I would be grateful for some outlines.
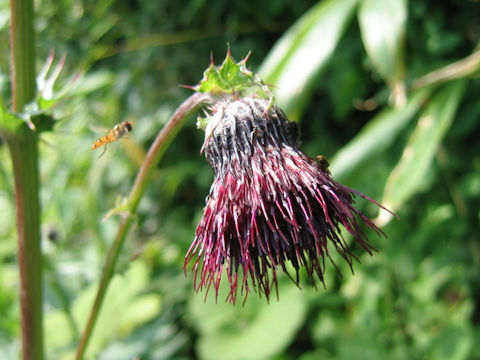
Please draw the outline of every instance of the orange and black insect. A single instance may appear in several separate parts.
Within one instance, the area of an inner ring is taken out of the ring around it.
[[[113,142],[125,136],[131,131],[133,126],[133,122],[128,121],[124,121],[114,126],[114,128],[109,131],[107,135],[104,136],[97,139],[91,147],[92,150],[94,150],[109,143]],[[102,153],[100,156],[104,154]]]

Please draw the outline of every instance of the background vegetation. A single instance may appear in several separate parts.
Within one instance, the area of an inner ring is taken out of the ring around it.
[[[56,64],[67,56],[58,84],[68,83],[81,71],[70,92],[54,107],[55,131],[41,133],[42,230],[45,274],[44,285],[45,330],[47,359],[70,359],[83,329],[119,218],[101,219],[130,188],[149,144],[174,110],[191,92],[178,84],[195,85],[213,54],[218,64],[224,57],[228,42],[237,61],[252,50],[249,66],[273,86],[280,106],[301,126],[304,150],[311,156],[327,155],[334,178],[387,204],[399,214],[401,221],[378,217],[389,239],[371,239],[380,252],[371,257],[358,252],[362,264],[355,264],[355,276],[342,264],[341,275],[328,266],[327,288],[311,289],[307,283],[301,291],[287,281],[280,281],[279,300],[268,303],[252,295],[244,306],[233,306],[192,292],[192,276],[182,272],[183,257],[192,239],[214,174],[199,153],[203,138],[192,117],[168,149],[140,206],[137,222],[122,251],[118,272],[111,285],[86,354],[88,359],[319,359],[480,359],[480,275],[479,211],[480,173],[478,48],[480,28],[479,2],[453,0],[441,2],[394,0],[333,0],[320,2],[272,0],[259,3],[212,1],[173,2],[169,1],[60,0],[38,2],[36,23],[38,70],[54,50]],[[0,146],[0,359],[17,358],[20,346],[17,252],[12,167],[5,143]],[[0,0],[0,86],[3,100],[9,99],[8,3]],[[89,149],[94,140],[118,122],[136,121],[131,139],[110,145],[102,158]],[[375,218],[374,208],[363,209]]]

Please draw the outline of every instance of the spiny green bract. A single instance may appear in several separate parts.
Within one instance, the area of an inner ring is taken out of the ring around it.
[[[249,70],[245,65],[251,53],[248,53],[246,57],[237,63],[232,56],[229,47],[226,56],[221,66],[215,66],[212,58],[209,67],[204,71],[203,78],[199,84],[191,88],[197,92],[210,93],[220,97],[231,96],[237,99],[243,97],[252,95],[269,100],[269,108],[273,104],[274,98],[269,88],[258,75]],[[199,128],[204,130],[208,122],[208,118],[198,118],[197,125]]]

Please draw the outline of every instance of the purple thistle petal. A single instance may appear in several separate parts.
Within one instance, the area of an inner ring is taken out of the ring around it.
[[[324,283],[325,257],[336,267],[329,253],[328,244],[332,245],[352,268],[354,256],[341,235],[341,224],[370,255],[374,249],[359,225],[359,218],[379,235],[386,236],[374,223],[354,207],[354,196],[358,195],[383,208],[380,204],[361,193],[335,182],[323,164],[307,157],[301,150],[298,142],[296,125],[288,120],[282,111],[274,106],[269,108],[267,99],[245,98],[240,100],[225,100],[217,104],[207,126],[203,148],[206,156],[214,171],[215,177],[207,199],[203,217],[197,228],[194,240],[186,256],[184,268],[197,255],[193,266],[195,291],[213,286],[217,295],[224,267],[230,285],[229,300],[235,303],[238,285],[246,298],[252,288],[269,299],[272,288],[277,289],[277,269],[285,271],[295,284],[299,285],[299,269],[304,267],[314,287],[317,279]],[[288,274],[287,263],[291,264],[295,270],[295,278]]]

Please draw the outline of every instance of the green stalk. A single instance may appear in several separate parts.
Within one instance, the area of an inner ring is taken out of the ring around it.
[[[38,142],[37,135],[23,123],[16,131],[5,136],[11,153],[15,183],[15,193],[18,239],[18,259],[20,275],[20,292],[22,339],[22,355],[24,360],[42,360],[44,356],[42,317],[42,259],[40,245],[40,214],[39,191]],[[13,112],[22,113],[25,105],[33,100],[36,92],[35,77],[35,37],[33,25],[34,19],[34,11],[33,0],[10,0],[11,16],[11,53],[12,100]]]
[[[35,35],[33,26],[34,14],[33,0],[10,0],[11,19],[10,32],[12,59],[11,73],[12,79],[12,96],[13,110],[18,113],[23,112],[24,106],[34,99],[36,91],[35,56]]]
[[[114,272],[117,260],[124,243],[127,234],[134,220],[139,203],[145,192],[154,171],[168,146],[178,132],[184,121],[194,112],[204,105],[212,102],[212,96],[208,94],[196,93],[183,102],[162,129],[151,146],[139,171],[127,201],[128,206],[127,213],[122,220],[113,243],[108,253],[105,266],[95,300],[91,310],[89,318],[81,339],[77,348],[75,360],[79,360],[83,358],[85,352],[90,338],[110,281]]]
[[[8,138],[7,142],[11,153],[15,183],[15,194],[18,240],[18,260],[20,275],[20,294],[21,316],[22,350],[24,360],[43,359],[42,296],[42,259],[40,245],[40,206],[39,201],[38,146],[36,137],[28,128],[24,133]]]
[[[412,88],[417,89],[434,84],[440,84],[449,81],[477,75],[480,70],[480,48],[470,55],[464,58],[425,75],[417,79],[412,82]]]

